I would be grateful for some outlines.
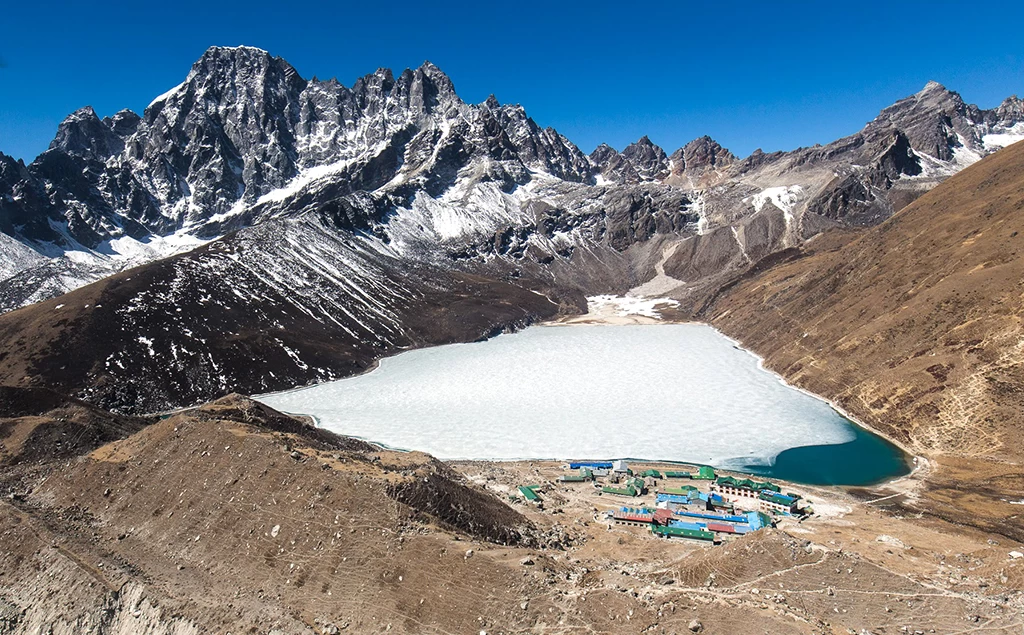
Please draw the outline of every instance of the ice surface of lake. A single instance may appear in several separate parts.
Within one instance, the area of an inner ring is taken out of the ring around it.
[[[381,361],[380,367],[366,374],[303,389],[261,396],[259,400],[282,411],[314,415],[324,428],[399,448],[423,450],[441,458],[513,459],[518,458],[602,458],[625,457],[705,463],[719,466],[770,465],[778,454],[789,448],[850,443],[856,436],[851,424],[823,401],[785,385],[777,376],[760,368],[757,359],[709,326],[697,324],[680,325],[536,327],[480,343],[450,345],[407,352]]]

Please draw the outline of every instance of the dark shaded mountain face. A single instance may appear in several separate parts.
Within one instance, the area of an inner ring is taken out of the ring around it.
[[[9,345],[0,358],[0,384],[42,384],[114,410],[150,412],[203,401],[235,389],[254,394],[365,371],[375,359],[408,348],[487,338],[506,328],[518,328],[555,315],[560,305],[545,295],[494,279],[409,265],[376,251],[365,238],[339,238],[337,228],[310,217],[296,222],[274,220],[193,251],[109,277],[65,295],[0,316],[0,338]]]
[[[35,463],[59,461],[80,456],[106,443],[126,437],[151,423],[151,419],[115,415],[85,402],[67,397],[54,391],[43,388],[0,386],[0,470],[24,463],[29,471]]]
[[[657,290],[697,307],[710,292],[769,257],[787,253],[828,228],[877,224],[954,172],[1024,134],[1021,100],[1010,98],[995,110],[980,110],[935,83],[885,110],[860,132],[825,146],[739,158],[705,136],[668,155],[645,137],[619,153],[603,144],[588,157],[553,129],[539,127],[519,105],[501,105],[493,96],[478,106],[461,101],[448,77],[430,63],[397,75],[383,68],[346,87],[335,80],[304,79],[286,62],[256,48],[209,48],[182,83],[153,101],[141,117],[127,110],[103,119],[86,106],[62,121],[51,147],[28,166],[0,154],[0,310],[0,334],[13,345],[0,362],[3,381],[50,385],[125,411],[144,411],[193,403],[231,391],[272,390],[356,372],[384,354],[425,344],[476,339],[562,312],[581,311],[588,293],[628,291],[653,277],[663,264]]]

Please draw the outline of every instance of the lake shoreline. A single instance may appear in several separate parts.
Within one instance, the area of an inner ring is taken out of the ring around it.
[[[634,327],[622,336],[586,330],[556,336],[552,329],[525,330],[477,343],[414,350],[378,363],[388,377],[367,373],[324,384],[255,397],[284,412],[309,417],[317,426],[391,449],[425,451],[447,461],[559,461],[591,456],[673,464],[710,465],[736,472],[790,480],[784,467],[775,465],[780,454],[798,448],[824,448],[817,456],[843,458],[821,462],[822,480],[808,480],[806,484],[865,486],[904,476],[914,467],[903,449],[851,418],[817,395],[793,386],[764,366],[761,359],[704,322],[615,315],[614,311],[588,317],[586,324]],[[663,335],[636,326],[698,327]],[[886,442],[845,447],[864,434]],[[551,377],[534,378],[532,368],[556,368]],[[469,365],[475,370],[455,377],[448,371]],[[763,431],[749,435],[746,425],[758,422]],[[560,431],[551,437],[550,421],[561,421]],[[662,301],[640,300],[645,311]],[[502,376],[493,369],[509,364],[513,367]],[[320,390],[305,397],[295,396],[307,390]],[[791,405],[785,394],[800,395]],[[650,431],[637,436],[637,425]],[[756,364],[741,361],[752,354]],[[547,322],[535,326],[567,325]],[[854,468],[829,467],[848,464]]]
[[[775,376],[783,385],[827,404],[839,415],[862,430],[884,440],[902,451],[909,473],[888,479],[884,479],[873,484],[893,483],[913,477],[920,470],[926,470],[929,460],[916,454],[902,442],[865,424],[834,401],[812,392],[790,382],[783,376],[765,365],[764,358],[744,346],[743,342],[724,333],[712,324],[699,320],[682,320],[667,318],[661,315],[655,318],[648,315],[622,314],[628,305],[616,307],[616,302],[612,300],[595,307],[588,302],[588,313],[579,315],[558,318],[537,324],[546,327],[583,326],[602,326],[691,324],[708,326],[732,343],[738,349],[755,358],[760,369]],[[670,299],[644,298],[656,306],[671,306],[675,302]],[[797,446],[793,449],[813,447],[815,446]]]

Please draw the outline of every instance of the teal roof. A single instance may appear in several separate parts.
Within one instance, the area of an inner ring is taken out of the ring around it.
[[[539,496],[537,494],[534,490],[535,486],[521,486],[518,488],[521,494],[529,501],[534,501],[539,500]]]
[[[759,495],[760,499],[784,506],[790,507],[795,503],[797,499],[780,493],[770,493],[766,491],[762,491]]]

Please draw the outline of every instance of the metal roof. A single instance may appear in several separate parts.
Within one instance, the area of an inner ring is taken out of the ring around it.
[[[534,501],[539,500],[539,497],[533,488],[534,486],[520,486],[518,489],[526,499],[530,501]]]
[[[652,525],[652,532],[657,535],[666,536],[676,536],[690,538],[699,540],[710,541],[714,541],[714,534],[710,532],[702,530],[696,530],[677,527],[667,527],[659,525]]]

